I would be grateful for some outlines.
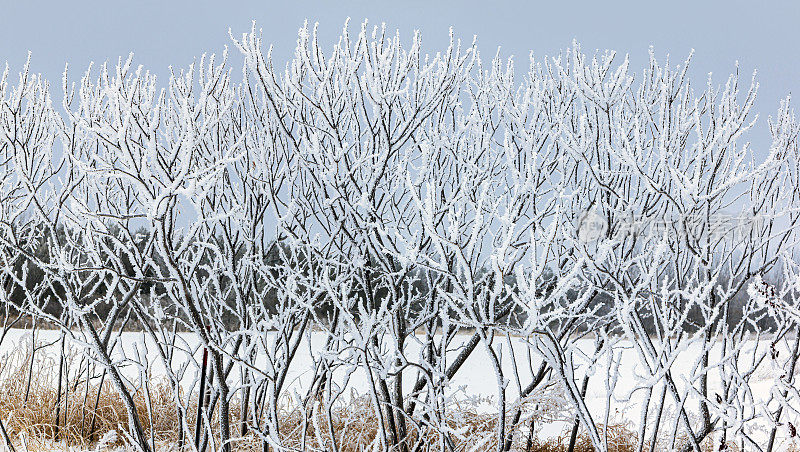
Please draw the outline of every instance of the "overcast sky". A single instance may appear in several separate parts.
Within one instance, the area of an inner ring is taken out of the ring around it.
[[[447,46],[448,27],[453,26],[457,36],[470,41],[475,34],[484,57],[492,56],[500,45],[502,56],[514,55],[520,69],[531,50],[538,56],[555,53],[577,39],[586,50],[610,48],[630,55],[635,68],[645,63],[650,44],[662,59],[668,52],[676,64],[694,47],[693,80],[703,83],[709,71],[714,73],[716,82],[723,83],[737,61],[746,78],[756,69],[761,87],[756,107],[764,119],[776,110],[779,100],[790,92],[800,93],[800,42],[797,38],[800,15],[800,2],[736,1],[660,1],[595,1],[582,3],[554,0],[546,2],[404,1],[342,1],[313,2],[296,0],[283,2],[171,0],[151,1],[64,1],[0,0],[0,62],[6,60],[14,70],[23,64],[29,49],[33,54],[33,70],[44,73],[58,87],[65,62],[69,62],[74,77],[92,61],[100,62],[135,52],[135,61],[163,77],[169,65],[184,67],[203,52],[220,52],[229,41],[228,28],[237,36],[248,30],[254,18],[264,33],[264,42],[274,43],[276,59],[284,62],[292,53],[298,29],[305,19],[320,23],[320,30],[330,46],[348,16],[353,30],[365,18],[375,24],[386,22],[391,29],[400,29],[401,37],[408,39],[415,28],[421,30],[425,50],[434,52]],[[762,147],[766,142],[765,123],[761,121],[752,141]]]

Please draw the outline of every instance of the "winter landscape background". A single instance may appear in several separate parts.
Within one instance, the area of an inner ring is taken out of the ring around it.
[[[432,31],[438,38],[380,23],[345,20],[340,24],[305,22],[282,50],[271,46],[273,29],[258,22],[232,29],[192,61],[150,71],[137,54],[54,70],[34,57],[10,58],[39,41],[16,41],[0,81],[0,438],[8,450],[366,450],[615,450],[792,450],[797,447],[800,274],[797,251],[800,192],[799,127],[789,92],[796,81],[780,82],[799,68],[782,41],[768,57],[766,97],[751,69],[731,61],[722,74],[700,70],[721,54],[696,55],[688,48],[669,57],[658,49],[619,53],[562,41],[554,51],[527,53],[533,44],[495,30],[525,50],[510,55],[447,26]],[[571,17],[576,37],[599,30],[584,17],[588,10]],[[454,7],[452,15],[421,22],[481,20]],[[731,50],[754,56],[737,38],[726,40]],[[645,39],[657,42],[664,17]],[[171,42],[156,40],[153,49],[170,48]],[[729,31],[713,20],[706,30]],[[58,24],[76,29],[68,14]],[[640,17],[632,28],[647,32]]]

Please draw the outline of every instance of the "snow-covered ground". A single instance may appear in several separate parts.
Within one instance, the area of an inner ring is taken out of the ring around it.
[[[588,369],[590,376],[586,400],[587,405],[597,424],[640,423],[642,408],[647,392],[640,384],[645,373],[631,344],[620,341],[613,349],[613,356],[607,352],[590,367],[580,352],[591,353],[594,349],[594,340],[582,339],[572,354],[576,367],[576,386],[580,384]],[[479,410],[494,410],[497,393],[497,379],[485,347],[479,345],[453,379],[449,390],[454,399],[471,402]],[[139,357],[147,357],[150,378],[164,374],[164,366],[149,337],[140,333],[127,332],[121,334],[114,355],[117,360],[126,357],[131,361],[122,367],[124,375],[134,381],[140,378],[142,367],[135,364]],[[320,353],[325,341],[325,333],[315,332],[300,347],[288,374],[287,394],[303,394],[313,375],[313,355]],[[757,369],[750,381],[751,403],[755,409],[766,405],[774,394],[775,382],[785,374],[779,360],[766,360]],[[197,338],[192,333],[181,333],[178,345],[186,351],[182,356],[176,356],[173,368],[191,361],[182,381],[187,391],[197,391],[196,385],[202,351]],[[701,351],[699,345],[685,349],[671,367],[672,375],[682,395],[691,377]],[[527,385],[540,362],[538,358],[528,359],[528,345],[523,338],[511,338],[521,386]],[[20,350],[31,342],[30,330],[11,330],[0,346],[0,359],[20,358]],[[38,351],[39,357],[56,358],[59,351],[58,340],[62,333],[54,330],[38,330],[36,342],[54,344]],[[518,399],[519,390],[510,358],[503,360],[505,376],[510,379],[505,394],[511,404]],[[350,374],[346,395],[353,389],[360,394],[368,392],[367,376],[360,368]],[[766,441],[769,426],[760,422],[760,429],[750,425],[748,430],[758,442]],[[558,434],[567,426],[567,422],[556,422],[542,427],[544,436]],[[713,370],[708,374],[711,393],[719,392],[720,384],[718,373]],[[757,343],[753,340],[744,348],[743,360],[757,344],[758,348],[769,347],[770,339]],[[697,413],[697,396],[690,393],[686,406],[690,414]],[[800,426],[798,413],[784,413],[783,421],[789,420]],[[410,356],[418,352],[420,344],[411,342],[407,351]],[[68,337],[67,348],[79,351],[81,345]],[[779,342],[777,348],[780,355],[787,356],[786,342]],[[470,335],[462,334],[456,339],[466,342]],[[413,382],[413,378],[403,380],[409,390]],[[231,381],[240,379],[235,371],[230,377]],[[559,391],[552,390],[544,396],[551,397]],[[458,350],[457,343],[451,352],[454,357]],[[266,365],[263,356],[256,364]],[[657,399],[657,388],[652,397]]]

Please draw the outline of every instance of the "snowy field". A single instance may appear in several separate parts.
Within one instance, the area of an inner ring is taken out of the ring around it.
[[[582,352],[590,355],[595,345],[593,339],[581,339],[571,356],[575,365],[576,385],[580,386],[580,382],[588,370],[589,380],[586,403],[596,423],[612,425],[638,423],[647,391],[641,384],[646,380],[637,356],[630,343],[621,340],[613,348],[613,357],[608,353],[602,354],[591,366]],[[495,373],[485,347],[478,346],[450,383],[449,391],[454,401],[470,404],[481,412],[496,412],[497,388]],[[164,364],[155,352],[151,339],[142,333],[126,332],[119,336],[114,358],[122,363],[120,367],[132,384],[139,384],[144,368],[151,379],[164,376]],[[323,352],[325,333],[315,332],[301,344],[287,377],[286,394],[305,394],[314,371],[314,357]],[[785,373],[778,360],[767,360],[757,368],[750,381],[752,405],[755,409],[766,406],[774,392],[777,382]],[[197,391],[198,373],[202,350],[196,337],[190,333],[178,334],[183,356],[176,356],[173,369],[190,362],[181,382],[187,392]],[[672,373],[681,394],[685,394],[700,354],[700,347],[684,349],[672,365]],[[538,358],[528,359],[529,346],[523,338],[515,337],[510,340],[518,366],[517,372],[523,387],[528,383],[541,362]],[[30,346],[31,330],[10,330],[0,347],[0,359],[9,364],[11,358],[19,360],[23,349]],[[36,342],[53,344],[37,351],[37,357],[57,362],[61,332],[56,330],[37,330]],[[365,394],[369,385],[364,369],[356,368],[349,372],[345,394]],[[540,426],[539,434],[546,437],[557,435],[570,425],[569,417]],[[766,442],[769,432],[768,425],[748,427],[753,440]],[[518,400],[519,387],[513,378],[506,387],[506,398],[511,403]],[[770,347],[771,340],[763,339],[758,343],[750,341],[740,359],[749,359],[755,346]],[[531,397],[559,397],[560,391],[555,383],[548,389],[534,393]],[[721,390],[719,374],[711,371],[709,375],[710,394]],[[691,416],[698,408],[696,394],[689,393],[686,405]],[[79,352],[82,346],[77,338],[67,338],[67,349]],[[504,359],[504,375],[515,375],[510,359]],[[787,341],[781,341],[776,347],[778,354],[788,355]],[[410,355],[419,352],[419,342],[408,345],[406,353]],[[798,423],[798,413],[789,413],[783,420]],[[464,332],[454,342],[466,343],[470,336]],[[231,382],[237,381],[240,377],[236,370],[228,377]],[[413,384],[413,377],[403,380],[407,391]],[[344,380],[345,370],[339,370],[337,375],[339,384]],[[454,344],[451,352],[454,357],[460,349],[460,344]],[[255,362],[266,366],[264,356]]]

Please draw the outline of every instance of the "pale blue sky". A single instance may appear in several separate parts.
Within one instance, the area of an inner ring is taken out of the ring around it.
[[[702,83],[710,71],[721,84],[738,59],[746,78],[756,68],[761,86],[757,107],[763,118],[777,110],[778,100],[790,92],[800,93],[800,43],[797,28],[800,23],[800,2],[736,1],[660,1],[527,2],[423,1],[381,1],[277,2],[255,1],[221,2],[178,0],[122,2],[112,1],[50,1],[2,0],[0,7],[0,62],[7,60],[13,69],[20,68],[29,49],[33,52],[33,70],[44,73],[57,87],[66,61],[75,77],[92,61],[116,60],[117,56],[135,52],[135,61],[163,77],[168,66],[184,67],[203,52],[219,52],[228,43],[228,26],[237,36],[249,29],[254,18],[263,29],[265,42],[274,44],[277,61],[285,61],[291,54],[298,30],[304,19],[320,22],[320,30],[330,45],[348,16],[352,18],[353,26],[367,17],[372,23],[386,22],[391,29],[399,29],[402,37],[409,38],[414,29],[421,29],[425,50],[436,51],[446,46],[448,27],[453,26],[457,36],[469,41],[475,33],[484,56],[492,55],[499,45],[503,55],[515,55],[519,65],[531,49],[538,57],[569,46],[575,37],[586,50],[610,48],[631,55],[635,68],[647,61],[647,48],[653,44],[659,57],[669,53],[675,63],[683,59],[693,47],[696,51],[692,73],[693,79]],[[754,144],[765,144],[765,124],[761,120]]]

